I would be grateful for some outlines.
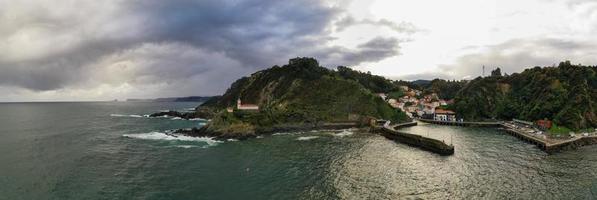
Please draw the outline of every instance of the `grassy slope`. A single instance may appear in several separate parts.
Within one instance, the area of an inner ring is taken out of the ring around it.
[[[236,134],[232,132],[248,132],[263,129],[282,124],[297,124],[354,120],[354,115],[361,118],[370,117],[389,119],[398,122],[406,121],[407,119],[404,113],[392,108],[380,98],[375,95],[372,91],[355,80],[350,80],[335,72],[319,66],[315,60],[305,58],[296,60],[291,64],[281,67],[275,66],[269,69],[257,72],[251,76],[240,79],[234,83],[221,98],[204,106],[222,109],[235,105],[239,96],[246,103],[260,104],[260,112],[238,112],[232,113],[221,112],[212,120],[211,127],[215,131]]]

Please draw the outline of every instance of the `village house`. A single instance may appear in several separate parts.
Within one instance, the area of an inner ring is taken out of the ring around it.
[[[442,106],[448,105],[446,104],[448,103],[444,100],[439,100],[439,104]]]
[[[237,101],[237,109],[240,110],[259,110],[259,106],[258,106],[254,104],[242,104],[242,102],[240,98],[238,98]]]
[[[535,124],[536,124],[539,129],[545,130],[549,130],[552,126],[552,122],[549,120],[537,120]]]
[[[434,120],[441,121],[456,121],[456,116],[455,112],[451,111],[452,110],[436,109],[434,115]]]
[[[416,106],[407,106],[405,111],[411,113],[415,113],[417,109]]]
[[[431,115],[434,114],[436,109],[434,108],[436,107],[426,105],[426,107],[425,105],[422,111],[425,113],[423,114],[427,114]]]
[[[405,92],[406,95],[411,97],[415,97],[417,94],[417,93],[411,90],[412,91]]]
[[[388,96],[384,93],[378,93],[377,95],[383,99],[385,101],[387,97]]]
[[[400,86],[400,89],[403,91],[409,91],[409,87],[407,86]]]

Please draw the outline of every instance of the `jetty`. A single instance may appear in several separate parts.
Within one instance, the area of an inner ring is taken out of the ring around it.
[[[441,121],[439,120],[425,119],[420,118],[416,120],[427,123],[443,125],[458,126],[467,126],[486,127],[498,127],[502,126],[502,122],[480,122],[452,121]]]
[[[455,126],[463,126],[486,127],[495,127],[502,128],[506,133],[526,142],[536,145],[540,149],[548,153],[553,153],[568,149],[574,149],[583,146],[597,144],[597,136],[576,136],[566,139],[549,139],[545,134],[536,134],[537,130],[533,129],[531,124],[519,120],[515,120],[511,122],[469,122],[447,121],[442,121],[427,119],[416,119],[419,121],[432,124]],[[516,123],[522,124],[520,126],[514,125]]]
[[[555,140],[549,139],[544,135],[539,135],[531,133],[517,126],[512,123],[503,123],[502,125],[505,131],[509,134],[529,143],[536,145],[540,149],[548,153],[552,153],[557,152],[568,149],[575,149],[582,146],[597,144],[597,136],[575,136],[571,138],[560,140]]]
[[[414,134],[407,133],[395,130],[398,128],[418,125],[416,121],[394,125],[390,125],[390,121],[386,121],[382,126],[376,125],[372,127],[373,131],[382,135],[389,139],[415,147],[419,148],[442,155],[454,155],[454,145],[449,145],[443,141]]]

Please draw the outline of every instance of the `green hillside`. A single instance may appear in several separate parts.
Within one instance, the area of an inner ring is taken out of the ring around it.
[[[597,127],[597,117],[596,113],[597,103],[597,67],[573,65],[568,62],[562,62],[556,67],[537,67],[507,76],[503,76],[497,72],[489,77],[474,79],[464,86],[457,94],[455,100],[455,110],[467,120],[492,119],[509,119],[516,118],[533,121],[540,119],[552,119],[556,124],[575,130],[593,127]]]
[[[215,110],[219,112],[209,125],[212,130],[218,132],[244,132],[259,131],[279,124],[311,124],[325,122],[358,121],[369,117],[386,119],[390,119],[396,122],[407,121],[406,115],[398,110],[391,107],[379,97],[375,93],[385,89],[371,89],[376,88],[393,87],[390,81],[384,78],[354,71],[347,68],[340,68],[340,72],[321,67],[315,59],[309,58],[297,58],[290,60],[289,64],[282,66],[275,66],[271,68],[253,73],[251,76],[242,78],[233,83],[229,89],[221,97],[205,103],[198,108]],[[256,104],[260,106],[259,112],[247,111],[236,111],[232,113],[225,112],[225,108],[234,108],[239,97],[244,104]],[[367,83],[366,87],[361,83]]]

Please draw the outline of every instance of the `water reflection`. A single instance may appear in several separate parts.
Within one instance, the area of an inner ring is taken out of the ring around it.
[[[404,129],[403,131],[419,134],[431,134],[435,137],[441,138],[452,137],[457,152],[452,156],[441,156],[387,140],[382,137],[370,137],[358,148],[353,149],[330,164],[330,183],[335,189],[339,197],[345,199],[393,199],[397,198],[448,199],[477,199],[481,198],[496,199],[520,198],[525,199],[583,198],[589,193],[591,184],[595,179],[596,175],[593,169],[597,167],[596,148],[592,147],[553,155],[549,155],[530,145],[495,129],[483,128],[448,127],[428,124]]]

